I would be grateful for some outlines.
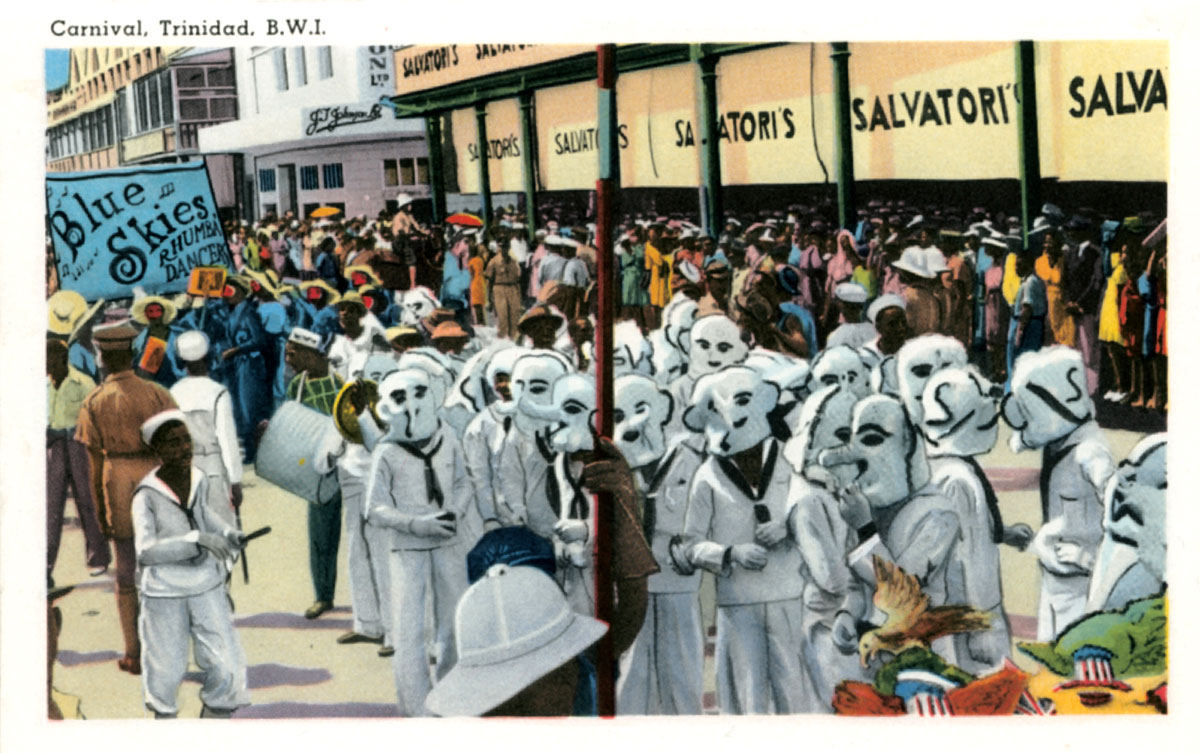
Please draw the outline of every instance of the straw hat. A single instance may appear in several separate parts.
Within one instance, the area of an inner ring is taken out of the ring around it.
[[[278,279],[273,273],[269,271],[265,273],[252,270],[247,268],[244,273],[251,281],[267,291],[273,297],[278,299],[279,295],[278,283]]]
[[[66,290],[59,290],[47,300],[48,314],[48,332],[57,335],[66,335],[73,340],[76,332],[82,325],[90,320],[105,302],[102,298],[89,307],[82,295],[74,291]]]
[[[354,265],[346,267],[344,271],[344,277],[349,281],[353,287],[358,288],[366,284],[372,284],[376,286],[382,286],[382,280],[370,265],[363,265]],[[364,275],[367,281],[363,283],[355,283],[354,278],[355,273]]]
[[[168,299],[161,296],[149,295],[141,298],[133,303],[130,310],[130,316],[134,321],[147,326],[150,322],[145,312],[147,307],[153,304],[159,304],[163,310],[161,324],[170,324],[174,319],[177,312],[175,305]]]
[[[299,287],[301,294],[305,300],[312,301],[311,292],[314,288],[323,292],[327,300],[327,305],[334,305],[340,297],[338,291],[322,279],[316,279],[301,283]]]

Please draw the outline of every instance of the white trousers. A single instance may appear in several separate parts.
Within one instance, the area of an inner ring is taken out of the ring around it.
[[[804,618],[802,657],[807,672],[812,693],[809,710],[816,713],[832,713],[834,692],[838,684],[846,680],[870,682],[874,674],[862,668],[858,651],[845,655],[833,642],[831,626],[837,611],[836,607],[828,611],[805,607]]]
[[[434,673],[440,679],[457,661],[454,637],[454,619],[457,602],[467,587],[466,561],[460,547],[449,546],[430,550],[393,550],[389,558],[392,614],[392,637],[395,650],[392,660],[400,713],[405,717],[429,716],[424,702],[433,685],[426,647],[426,636],[430,636],[442,647]],[[426,597],[432,597],[433,626],[426,627]]]
[[[749,605],[718,606],[716,660],[718,703],[722,714],[785,714],[800,713],[807,710],[807,677],[801,666],[803,603],[800,598]]]
[[[205,676],[199,695],[204,705],[213,709],[231,711],[248,704],[246,659],[233,623],[233,618],[225,588],[221,585],[195,596],[183,597],[142,597],[139,619],[139,635],[141,640],[144,699],[147,708],[159,714],[174,714],[178,713],[177,694],[189,664],[189,639],[192,643],[196,663]]]
[[[1041,575],[1042,579],[1038,621],[1037,640],[1041,642],[1053,642],[1061,631],[1072,622],[1084,615],[1088,593],[1089,579],[1086,575],[1078,576],[1059,576],[1042,568]]]
[[[617,686],[617,715],[698,715],[702,713],[704,650],[704,631],[698,592],[679,593],[651,593],[644,624],[633,644],[620,658],[620,675]]]
[[[376,639],[384,635],[380,590],[376,581],[372,560],[372,551],[366,537],[366,523],[363,513],[363,505],[365,497],[365,485],[361,479],[338,468],[338,477],[341,488],[345,524],[348,536],[348,561],[353,621],[353,631]]]

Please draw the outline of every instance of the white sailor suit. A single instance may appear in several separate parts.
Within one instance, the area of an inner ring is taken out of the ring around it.
[[[1034,538],[1030,548],[1038,557],[1042,570],[1042,585],[1038,624],[1038,641],[1052,641],[1070,623],[1084,615],[1092,566],[1103,535],[1103,490],[1115,468],[1110,451],[1097,423],[1090,421],[1081,425],[1065,437],[1044,447],[1040,487],[1044,523]],[[1081,563],[1062,561],[1056,549],[1057,544],[1077,545],[1081,552]]]
[[[763,442],[762,482],[759,489],[751,488],[730,458],[710,455],[699,467],[692,486],[684,536],[689,561],[715,574],[717,605],[716,667],[718,704],[723,714],[800,713],[808,708],[807,673],[801,668],[801,654],[804,581],[800,574],[802,558],[794,541],[786,539],[768,551],[766,566],[757,572],[734,565],[727,559],[731,545],[754,542],[756,526],[755,504],[765,505],[772,520],[786,520],[791,467],[782,457],[782,445],[772,438]]]
[[[217,513],[231,526],[235,526],[236,517],[232,505],[232,485],[241,483],[243,470],[232,401],[228,390],[220,383],[206,376],[189,376],[177,381],[170,389],[170,393],[185,416],[187,425],[193,444],[193,465],[204,471],[208,481],[209,509]]]
[[[426,716],[425,699],[432,687],[427,656],[425,620],[427,595],[432,597],[435,642],[442,648],[435,670],[439,679],[457,662],[453,632],[456,604],[467,587],[466,557],[461,542],[462,530],[449,537],[424,537],[411,532],[413,519],[430,513],[453,512],[460,521],[472,494],[457,436],[443,423],[421,448],[383,441],[374,448],[366,493],[367,517],[372,525],[389,528],[392,537],[389,565],[394,653],[392,660],[400,711],[403,716]]]
[[[661,570],[648,578],[649,601],[644,624],[633,644],[621,657],[617,693],[617,714],[622,715],[697,715],[702,713],[703,675],[705,637],[698,593],[701,580],[700,570],[686,576],[676,573],[671,566],[669,547],[671,538],[683,532],[692,480],[704,457],[686,445],[678,444],[655,464],[637,471],[643,498],[644,531]]]
[[[514,426],[504,439],[499,466],[499,486],[502,504],[497,513],[505,525],[514,525],[521,520],[537,535],[551,540],[558,517],[551,508],[546,491],[547,472],[554,453],[540,436],[530,437]]]
[[[948,604],[965,604],[992,615],[992,626],[990,630],[956,634],[953,638],[957,665],[971,674],[986,674],[999,668],[1012,649],[1008,620],[1003,608],[999,545],[1003,539],[1004,527],[995,493],[974,457],[941,456],[930,458],[931,481],[953,505],[960,523],[957,551],[964,556],[954,558],[947,572]]]
[[[249,703],[245,657],[234,626],[231,605],[224,586],[233,562],[223,562],[197,544],[201,531],[228,537],[236,530],[209,508],[206,472],[192,465],[190,493],[185,505],[180,502],[173,491],[152,471],[139,482],[132,499],[132,515],[140,597],[139,632],[142,648],[144,704],[157,714],[174,715],[178,711],[177,694],[189,664],[189,639],[204,679],[199,695],[205,706],[215,710],[232,711]]]

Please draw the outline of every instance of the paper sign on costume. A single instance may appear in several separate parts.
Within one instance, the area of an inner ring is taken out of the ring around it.
[[[191,270],[187,290],[190,295],[212,297],[222,297],[225,289],[226,273],[225,267],[196,267]]]
[[[177,293],[187,289],[191,270],[196,266],[233,265],[203,162],[164,166],[151,166],[84,173],[48,173],[46,180],[47,212],[61,287],[81,293],[87,299],[129,297],[134,286],[141,286],[148,294]]]

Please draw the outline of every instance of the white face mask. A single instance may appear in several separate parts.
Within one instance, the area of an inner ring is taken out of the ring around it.
[[[502,374],[510,375],[510,392],[511,390],[511,375],[517,360],[530,353],[527,349],[519,347],[509,347],[494,354],[488,363],[485,374],[489,386],[498,402],[507,402],[503,396],[496,392],[494,387],[497,377]]]
[[[860,398],[867,397],[871,392],[869,377],[870,372],[856,351],[848,346],[838,346],[821,352],[813,364],[810,377],[814,390],[836,385],[841,386],[847,391]]]
[[[613,376],[617,377],[629,373],[638,373],[648,375],[653,374],[652,357],[652,347],[633,321],[626,320],[617,324],[614,328]]]
[[[1165,527],[1167,471],[1166,464],[1167,434],[1157,434],[1144,438],[1131,452],[1127,460],[1120,464],[1107,490],[1111,496],[1106,501],[1106,528],[1118,536],[1136,542],[1139,559],[1160,578],[1164,576],[1166,550]]]
[[[815,392],[806,399],[800,411],[797,431],[785,448],[784,455],[791,465],[812,480],[825,480],[829,471],[817,463],[817,458],[822,451],[846,444],[851,437],[852,413],[858,397],[838,385],[833,385]],[[855,472],[854,465],[840,465],[832,469],[843,474],[838,480],[839,484],[850,483]]]
[[[547,426],[544,430],[550,448],[556,452],[570,453],[594,449],[594,437],[593,420],[596,412],[595,387],[594,378],[580,374],[568,374],[557,379],[553,386],[549,404],[539,404],[523,399],[522,410],[543,420]]]
[[[444,398],[450,391],[456,378],[456,374],[449,366],[450,360],[443,355],[431,349],[422,348],[407,351],[399,358],[398,365],[401,369],[416,369],[426,372],[429,376],[433,385],[438,388],[440,395]]]
[[[748,353],[748,347],[741,339],[739,330],[736,324],[725,315],[715,314],[702,317],[695,322],[690,333],[689,367],[688,377],[697,378],[743,361]]]
[[[764,381],[759,373],[747,367],[732,366],[717,372],[706,375],[696,382],[688,407],[683,416],[684,425],[692,431],[704,433],[708,453],[727,457],[753,447],[768,438],[772,432],[767,416],[777,405],[780,390],[774,384]]]
[[[438,412],[441,402],[440,391],[425,372],[415,369],[404,369],[388,375],[379,386],[380,398],[377,407],[378,416],[388,425],[387,440],[405,443],[420,442],[429,438],[437,431],[439,425]]]
[[[368,357],[364,363],[362,373],[363,378],[374,382],[378,385],[387,375],[396,371],[399,367],[396,359],[390,355],[382,353],[377,353]]]
[[[649,377],[638,374],[627,374],[616,379],[614,383],[614,442],[632,468],[639,468],[664,456],[667,450],[665,428],[673,412],[672,398]]]
[[[921,425],[921,399],[928,380],[939,371],[950,368],[961,368],[967,365],[968,360],[964,346],[956,339],[942,335],[923,335],[904,344],[896,355],[897,373],[901,397],[914,425]]]
[[[965,457],[986,454],[995,446],[999,429],[999,413],[994,386],[971,369],[950,369],[938,373],[929,380],[922,398],[923,417],[920,429],[927,442],[927,454],[932,457],[950,456]]]
[[[683,354],[674,346],[668,342],[664,331],[660,329],[652,332],[649,339],[653,348],[652,361],[654,377],[658,383],[665,386],[670,384],[683,374],[683,367],[686,362]]]
[[[1079,352],[1066,346],[1053,346],[1039,351],[1022,355],[1014,368],[1010,394],[1005,397],[1001,405],[1002,417],[1013,429],[1013,449],[1038,449],[1064,437],[1092,418],[1093,414],[1082,357]]]
[[[690,346],[690,331],[695,321],[698,310],[698,304],[682,294],[677,294],[663,310],[663,330],[668,342],[675,346],[685,358],[689,352]]]
[[[838,465],[849,464],[855,471],[852,479],[874,507],[884,508],[902,501],[928,482],[929,473],[924,451],[900,401],[887,396],[874,395],[858,402],[854,410],[849,444],[820,453],[820,464],[833,469]],[[841,480],[846,472],[838,468],[835,472]]]
[[[425,288],[418,288],[405,291],[396,292],[396,300],[401,310],[400,324],[407,326],[416,326],[418,322],[430,315],[440,304],[432,292]]]
[[[510,385],[513,406],[515,406],[514,423],[519,430],[531,437],[548,426],[548,422],[535,413],[538,408],[530,406],[548,406],[552,404],[553,396],[552,388],[556,380],[568,373],[567,367],[560,358],[542,353],[526,355],[516,360],[511,374]]]

